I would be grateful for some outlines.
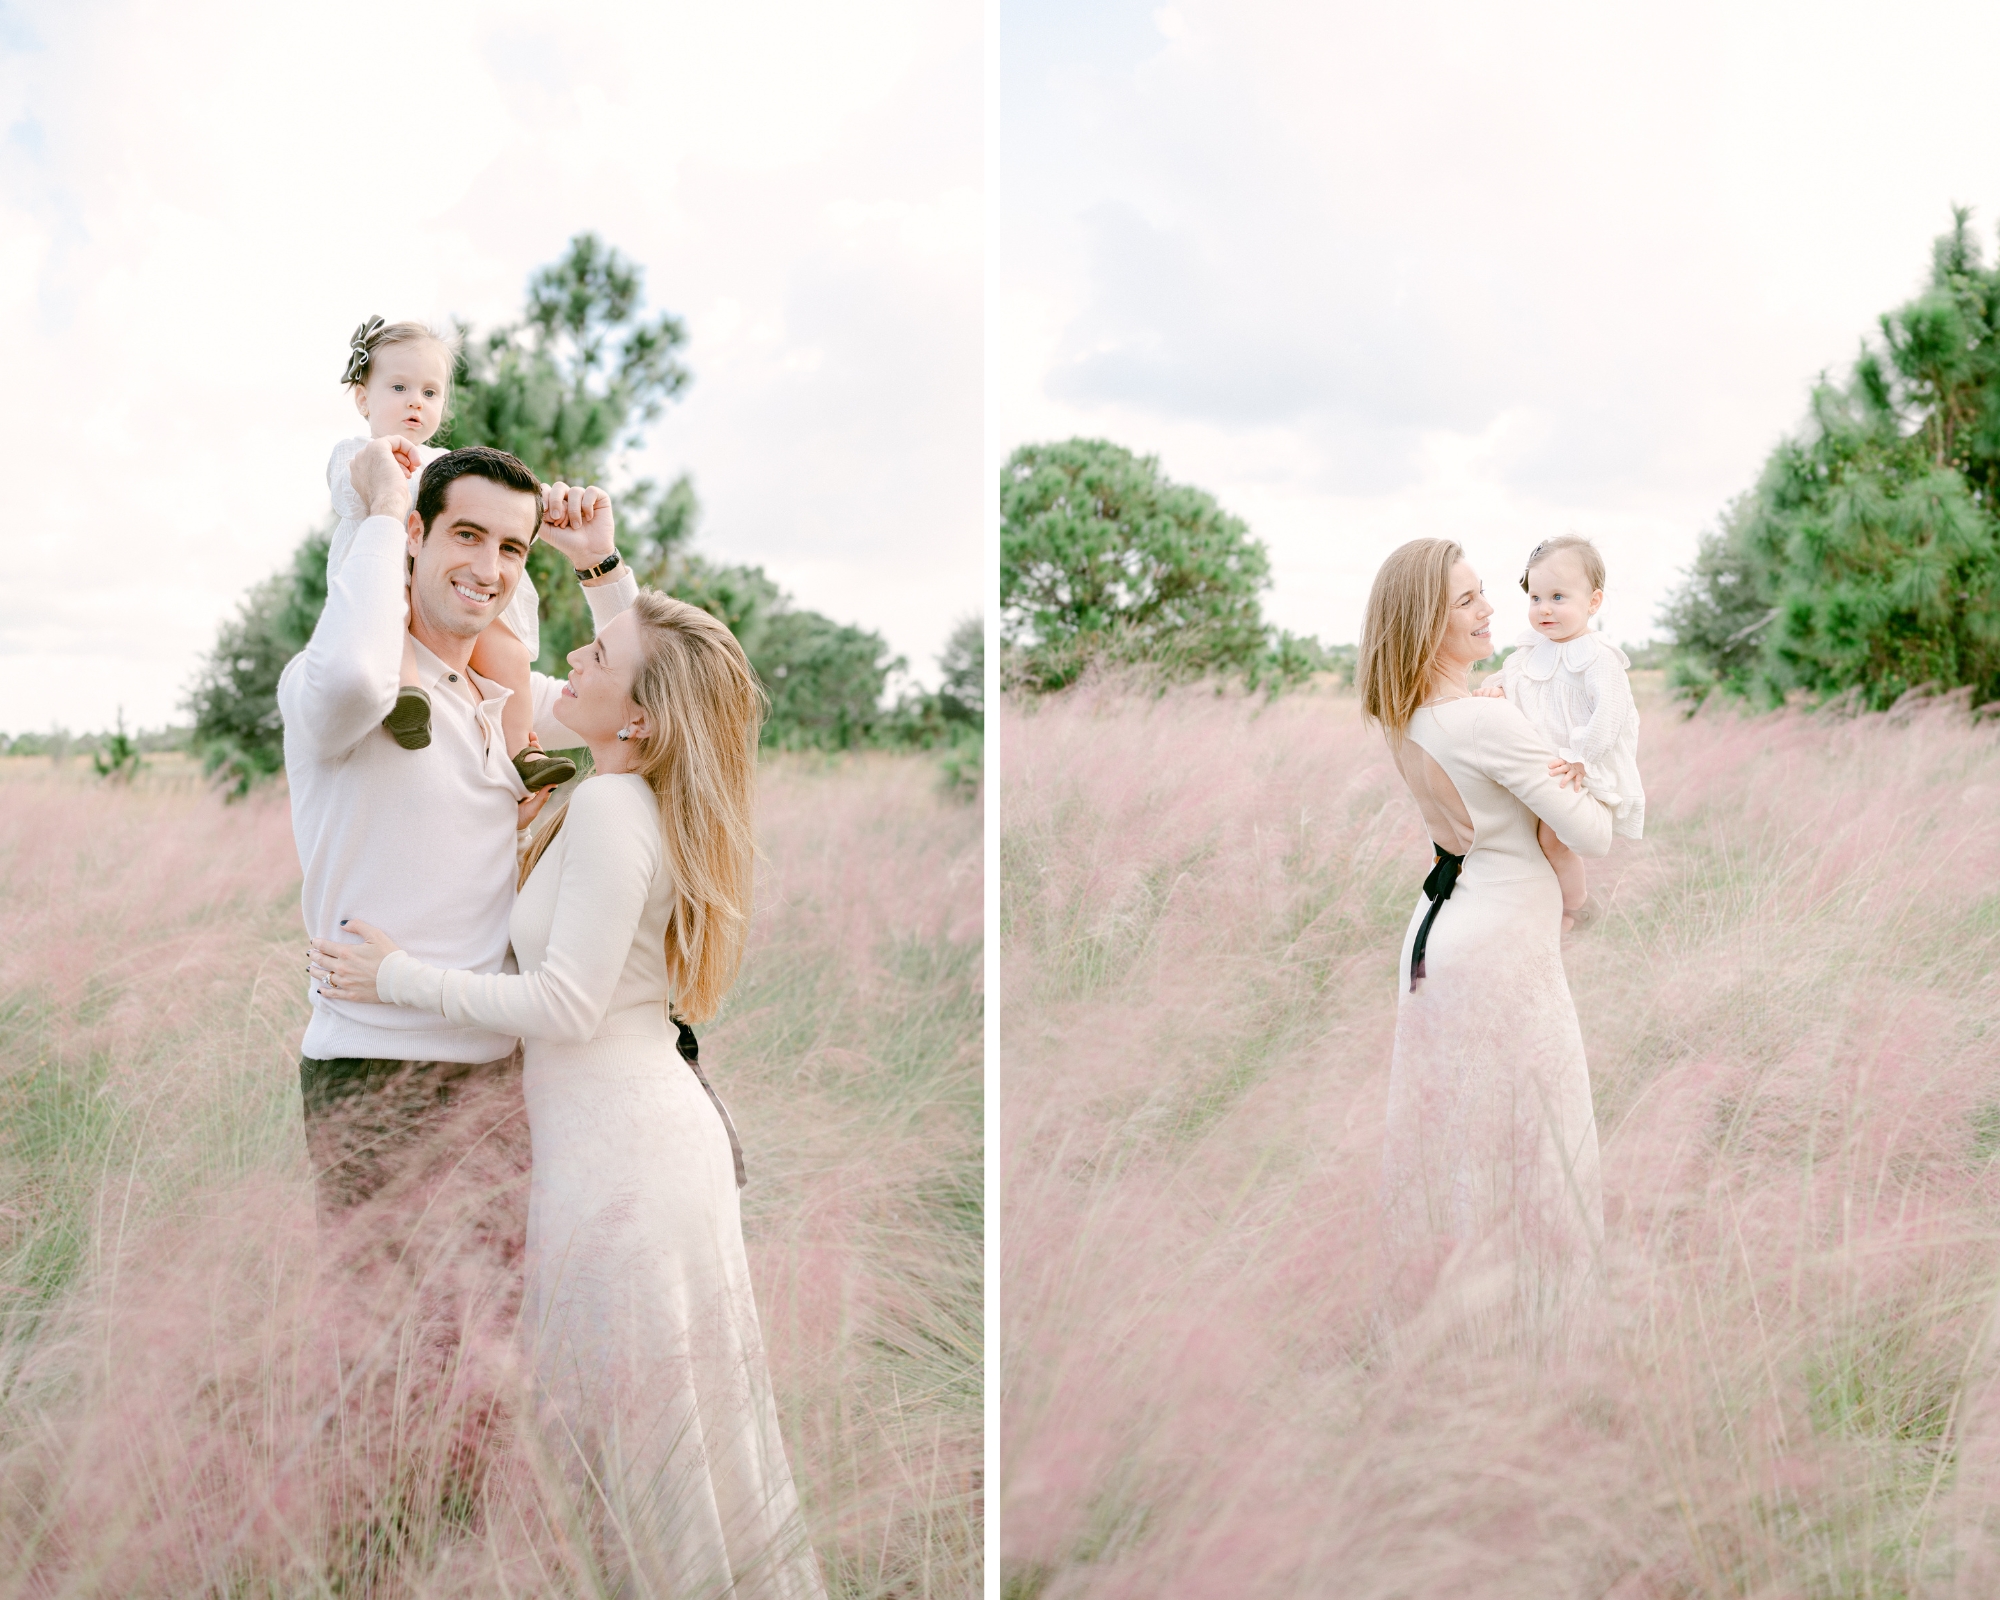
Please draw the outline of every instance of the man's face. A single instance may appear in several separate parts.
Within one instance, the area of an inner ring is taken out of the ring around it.
[[[427,539],[414,509],[408,522],[408,549],[414,562],[410,600],[416,617],[439,633],[461,637],[478,636],[505,608],[521,578],[536,526],[536,498],[478,476],[455,478],[447,486],[444,506],[435,518]]]

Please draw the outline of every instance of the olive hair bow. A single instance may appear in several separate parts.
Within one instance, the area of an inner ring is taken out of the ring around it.
[[[350,338],[350,354],[341,383],[348,386],[362,381],[371,356],[372,345],[386,326],[385,319],[378,315],[369,318],[359,325]]]

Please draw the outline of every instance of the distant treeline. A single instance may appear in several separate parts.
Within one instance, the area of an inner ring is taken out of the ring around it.
[[[766,747],[833,750],[883,746],[939,750],[947,786],[968,794],[978,789],[983,722],[983,629],[977,617],[961,619],[939,660],[940,686],[885,702],[891,679],[908,668],[879,634],[801,607],[758,567],[720,565],[691,550],[700,507],[688,477],[665,487],[644,479],[615,491],[619,550],[640,581],[707,609],[735,630],[771,700]],[[521,321],[476,337],[464,324],[448,422],[432,443],[451,448],[481,443],[511,451],[548,482],[602,483],[617,450],[630,447],[691,378],[678,356],[687,336],[678,317],[640,315],[640,271],[587,232],[572,240],[563,259],[532,274]],[[309,638],[326,599],[325,563],[330,524],[305,537],[287,567],[249,592],[237,616],[226,622],[191,691],[192,747],[237,794],[282,768],[282,731],[274,695],[279,672]],[[559,552],[538,541],[528,564],[541,601],[541,670],[561,675],[567,654],[592,635],[583,595]]]
[[[1866,343],[1844,384],[1823,377],[1813,389],[1807,426],[1774,448],[1757,482],[1727,509],[1658,619],[1664,638],[1632,649],[1635,666],[1661,668],[1690,709],[1714,693],[1762,706],[1836,699],[1878,709],[1916,691],[1963,693],[1975,706],[2000,701],[2000,265],[1988,268],[1962,208],[1935,244],[1928,287],[1880,320],[1880,343]],[[1072,684],[1095,664],[1139,667],[1165,678],[1219,677],[1278,689],[1327,672],[1352,681],[1354,649],[1278,631],[1262,619],[1259,598],[1270,582],[1265,547],[1205,491],[1165,479],[1155,460],[1102,440],[1075,439],[1016,450],[1001,476],[1003,681],[1012,689],[1042,694]]]
[[[10,735],[0,732],[0,755],[49,757],[58,760],[76,756],[90,756],[109,751],[121,737],[140,755],[189,751],[192,747],[192,729],[184,726],[168,726],[151,730],[138,730],[127,734],[121,729],[97,732],[73,733],[63,728]]]

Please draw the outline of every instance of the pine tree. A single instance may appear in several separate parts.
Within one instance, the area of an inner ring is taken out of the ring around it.
[[[1696,701],[1715,689],[1772,705],[1798,690],[1815,699],[1848,693],[1877,708],[1918,687],[1969,688],[1976,703],[2000,699],[2000,364],[2000,266],[1989,270],[1959,208],[1951,231],[1936,241],[1929,284],[1921,295],[1880,319],[1881,344],[1863,349],[1845,385],[1822,378],[1812,393],[1808,426],[1773,450],[1758,481],[1704,541],[1685,583],[1662,616],[1676,644],[1675,682]]]
[[[1106,440],[1075,439],[1020,447],[1009,460],[1001,476],[1001,627],[1010,681],[1039,692],[1057,689],[1075,680],[1093,660],[1148,663],[1171,677],[1196,677],[1212,672],[1255,671],[1268,646],[1258,596],[1270,583],[1265,547],[1205,491],[1166,479],[1157,462]]]
[[[643,274],[618,252],[587,231],[572,239],[563,257],[531,275],[523,320],[476,339],[463,324],[449,420],[434,442],[449,449],[479,443],[516,454],[546,483],[601,484],[616,448],[637,444],[640,431],[686,388],[691,375],[678,356],[687,336],[683,321],[669,313],[642,316]],[[619,547],[624,558],[660,566],[693,528],[692,490],[684,476],[662,495],[648,482],[619,495]],[[560,553],[540,541],[530,552],[529,572],[540,597],[541,671],[560,674],[568,654],[592,636],[589,610]]]
[[[450,419],[433,442],[449,448],[482,443],[513,452],[548,482],[601,483],[619,449],[638,445],[644,429],[691,380],[678,355],[687,335],[678,317],[640,315],[643,280],[640,270],[588,232],[573,239],[561,260],[532,274],[522,321],[475,339],[464,327]],[[719,566],[689,552],[701,510],[691,482],[684,474],[665,487],[644,479],[616,491],[618,547],[640,581],[710,610],[736,631],[771,700],[764,741],[780,747],[846,748],[877,742],[928,745],[944,737],[905,708],[880,705],[891,675],[906,665],[879,635],[800,607],[758,568]],[[308,536],[286,569],[252,589],[220,633],[189,694],[194,747],[236,795],[281,769],[284,755],[275,688],[284,665],[309,639],[326,599],[325,566],[329,528]],[[587,604],[564,557],[538,540],[528,566],[541,601],[541,670],[561,676],[569,653],[593,636]]]

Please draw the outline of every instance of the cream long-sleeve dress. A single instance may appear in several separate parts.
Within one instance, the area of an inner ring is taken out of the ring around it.
[[[383,962],[377,985],[383,999],[524,1038],[524,1087],[532,1145],[526,1306],[557,1448],[610,1516],[602,1544],[612,1564],[646,1580],[637,1593],[750,1600],[818,1600],[824,1593],[787,1464],[754,1306],[729,1139],[715,1106],[676,1049],[663,947],[671,894],[654,795],[637,775],[596,775],[577,787],[560,831],[523,885],[510,921],[518,975],[441,971],[398,951]]]
[[[1384,1158],[1384,1206],[1392,1279],[1403,1298],[1428,1294],[1436,1270],[1451,1266],[1460,1314],[1499,1313],[1515,1327],[1523,1314],[1539,1329],[1573,1300],[1603,1234],[1598,1144],[1585,1052],[1560,952],[1561,889],[1537,841],[1538,817],[1581,856],[1603,856],[1612,840],[1612,812],[1588,793],[1561,788],[1547,770],[1555,752],[1507,700],[1473,697],[1436,703],[1415,713],[1399,761],[1439,846],[1464,857],[1454,891],[1442,902],[1428,935],[1423,976],[1411,988],[1411,950],[1429,902],[1420,895],[1403,942]]]

